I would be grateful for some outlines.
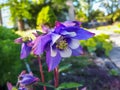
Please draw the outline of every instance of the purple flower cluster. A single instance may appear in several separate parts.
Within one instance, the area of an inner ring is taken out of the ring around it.
[[[42,52],[46,52],[46,62],[48,66],[49,69],[47,70],[51,71],[55,69],[58,65],[60,62],[62,58],[66,58],[72,56],[78,56],[84,53],[83,52],[83,51],[79,41],[81,40],[85,40],[90,38],[94,36],[94,33],[87,31],[80,27],[81,23],[76,21],[67,21],[63,23],[57,22],[56,23],[55,27],[51,29],[43,25],[42,27],[44,34],[37,36],[35,40],[34,41],[30,40],[27,39],[27,40],[20,39],[20,38],[14,41],[22,43],[21,54],[21,59],[25,58],[29,55],[31,51],[36,55],[40,55],[44,53]]]

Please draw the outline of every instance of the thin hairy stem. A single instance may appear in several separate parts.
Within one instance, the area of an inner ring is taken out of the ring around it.
[[[42,82],[43,84],[45,82],[44,77],[42,66],[42,62],[41,61],[40,56],[38,56],[38,60],[40,73]],[[46,86],[43,86],[44,90],[46,90]]]

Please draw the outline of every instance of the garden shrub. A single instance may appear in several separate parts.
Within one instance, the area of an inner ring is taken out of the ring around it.
[[[120,34],[120,29],[118,30],[114,30],[114,33]]]
[[[43,7],[41,11],[39,13],[37,19],[37,25],[39,26],[44,24],[50,26],[50,27],[54,26],[54,22],[56,21],[56,17],[53,11],[50,7],[51,6],[46,6],[44,7]]]
[[[15,34],[13,30],[12,32],[12,29],[9,29],[4,27],[0,27],[0,75],[1,79],[0,81],[0,85],[5,85],[7,81],[9,81],[13,83],[15,83],[17,79],[17,77],[20,72],[22,68],[21,60],[19,58],[20,52],[19,54],[20,46],[15,44],[14,41],[14,39],[18,37],[19,36]]]
[[[98,35],[85,41],[83,41],[81,40],[80,42],[83,47],[90,53],[95,52],[99,57],[100,53],[102,56],[103,54],[107,56],[109,55],[109,53],[112,49],[112,44],[109,40],[109,35],[103,34],[99,34],[101,35]]]

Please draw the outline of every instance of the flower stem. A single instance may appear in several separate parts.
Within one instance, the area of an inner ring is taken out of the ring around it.
[[[57,88],[59,85],[59,73],[58,68],[57,66],[54,70],[54,86]]]
[[[42,66],[42,62],[41,61],[40,56],[38,56],[38,60],[40,73],[42,82],[43,84],[45,82],[44,77]],[[46,90],[46,86],[43,86],[44,90]]]
[[[31,71],[30,65],[28,63],[26,59],[24,59],[24,62],[26,66],[28,72],[30,73]]]

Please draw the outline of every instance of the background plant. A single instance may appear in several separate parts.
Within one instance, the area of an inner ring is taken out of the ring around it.
[[[23,64],[19,57],[19,54],[20,46],[15,44],[14,41],[14,39],[18,37],[12,29],[9,29],[4,27],[0,27],[0,69],[1,67],[0,74],[1,79],[0,81],[0,85],[5,85],[7,81],[9,81],[13,83],[15,83],[17,81],[17,77],[16,77],[21,70],[22,68],[23,70],[22,65]]]
[[[80,41],[81,45],[90,53],[93,52],[97,54],[99,57],[99,55],[103,55],[103,54],[107,56],[109,55],[109,53],[112,49],[112,44],[109,40],[109,35],[103,34],[99,34],[101,35],[98,35],[85,41]]]
[[[56,17],[51,7],[50,6],[46,6],[44,7],[43,7],[41,11],[39,13],[37,19],[37,24],[39,27],[44,24],[49,25],[47,26],[53,27],[54,25],[55,20],[56,22]]]

